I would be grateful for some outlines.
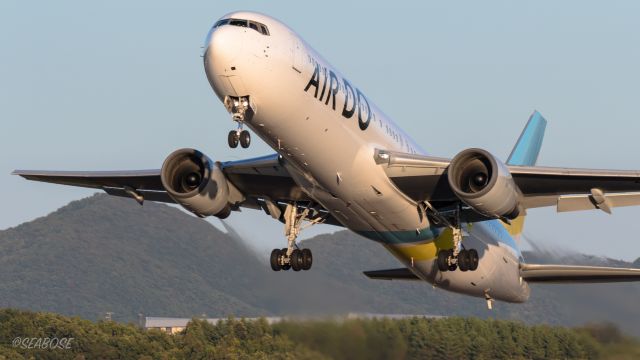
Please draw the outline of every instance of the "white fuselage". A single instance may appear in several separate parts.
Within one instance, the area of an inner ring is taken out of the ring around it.
[[[477,249],[480,254],[479,268],[472,272],[439,272],[434,262],[437,249],[451,247],[446,232],[430,226],[427,219],[417,211],[417,203],[399,190],[375,161],[374,152],[378,149],[424,154],[420,146],[389,119],[363,92],[329,64],[293,31],[273,18],[253,12],[237,12],[222,17],[253,20],[268,27],[269,36],[248,27],[228,25],[213,27],[205,43],[204,64],[209,81],[218,98],[249,96],[256,114],[245,125],[286,159],[287,166],[294,179],[308,195],[324,207],[344,226],[383,245],[419,277],[439,287],[471,295],[520,302],[528,299],[529,289],[519,276],[520,253],[511,236],[498,220],[465,225],[464,245]]]

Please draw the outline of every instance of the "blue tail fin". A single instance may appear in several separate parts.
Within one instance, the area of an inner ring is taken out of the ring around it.
[[[535,166],[542,144],[547,122],[537,110],[533,112],[512,151],[507,161],[507,165],[526,166]]]

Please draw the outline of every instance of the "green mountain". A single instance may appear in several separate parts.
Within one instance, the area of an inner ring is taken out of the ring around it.
[[[186,315],[202,312],[211,313],[236,313],[245,315],[266,313],[246,289],[258,285],[250,278],[235,275],[234,270],[240,263],[247,272],[261,272],[263,267],[252,261],[247,261],[245,248],[205,222],[167,206],[150,203],[137,207],[127,201],[101,196],[95,196],[82,200],[73,202],[49,215],[7,230],[0,232],[0,284],[0,302],[2,306],[55,312],[95,319],[108,310],[114,312],[116,317],[134,319],[138,312]]]
[[[113,312],[114,320],[135,321],[138,313],[154,316],[189,317],[204,313],[210,316],[253,316],[277,314],[321,315],[354,312],[398,313],[473,316],[488,318],[517,319],[532,323],[571,325],[600,321],[614,322],[626,331],[640,336],[640,311],[636,303],[640,297],[640,285],[634,284],[574,285],[533,285],[531,300],[525,304],[497,303],[492,311],[487,310],[484,300],[450,293],[424,283],[368,280],[361,271],[401,266],[380,245],[347,231],[321,235],[305,241],[304,246],[313,249],[314,267],[308,272],[272,272],[267,263],[267,254],[255,256],[234,233],[224,233],[209,223],[167,205],[148,203],[141,207],[131,200],[97,195],[72,203],[47,216],[0,232],[0,306],[59,313],[97,320],[106,312]],[[526,255],[530,262],[552,262],[628,266],[632,264],[584,255],[566,254],[559,259],[555,255],[537,252]]]

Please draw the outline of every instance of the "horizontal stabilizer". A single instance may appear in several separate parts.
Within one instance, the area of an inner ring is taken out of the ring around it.
[[[406,268],[398,268],[396,269],[379,270],[371,271],[365,271],[364,274],[368,277],[372,279],[383,280],[421,280],[412,272]]]
[[[621,282],[640,281],[640,269],[585,266],[555,265],[521,264],[521,277],[528,282],[555,283],[592,283]]]

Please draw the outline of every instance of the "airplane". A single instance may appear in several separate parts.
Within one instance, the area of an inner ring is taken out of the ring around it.
[[[526,262],[517,244],[528,209],[555,206],[558,212],[597,209],[611,214],[613,207],[640,205],[640,171],[598,170],[536,166],[547,122],[539,112],[533,112],[505,163],[485,149],[468,148],[450,159],[429,155],[358,88],[284,23],[261,13],[243,11],[227,14],[214,23],[206,38],[202,62],[210,85],[236,125],[226,136],[230,148],[250,147],[250,130],[275,150],[274,154],[238,161],[216,162],[198,150],[184,147],[170,154],[159,169],[126,171],[49,171],[17,170],[12,173],[30,180],[99,189],[113,196],[130,197],[142,205],[145,200],[178,204],[197,216],[225,218],[245,208],[258,209],[285,225],[286,248],[272,250],[269,263],[273,271],[310,270],[314,259],[310,250],[298,247],[297,237],[304,226],[330,224],[344,227],[384,246],[405,267],[363,272],[372,279],[424,281],[442,289],[485,299],[489,308],[495,300],[522,304],[530,297],[529,283],[571,283],[640,281],[640,269],[531,264]]]

